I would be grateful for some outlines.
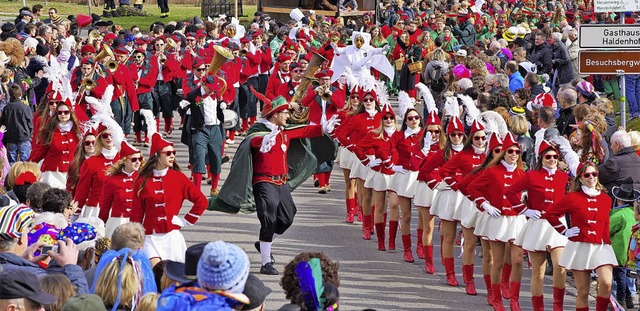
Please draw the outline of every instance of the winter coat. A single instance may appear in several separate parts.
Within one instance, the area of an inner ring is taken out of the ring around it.
[[[640,190],[640,158],[633,148],[634,147],[627,147],[621,149],[615,154],[607,159],[604,163],[599,166],[599,182],[606,187],[608,193],[611,193],[611,189],[615,186],[619,186],[632,183],[635,189]]]
[[[630,240],[632,228],[636,223],[632,207],[627,205],[623,207],[612,209],[610,213],[610,234],[611,244],[618,262],[619,266],[624,267],[627,261],[628,255],[629,240]]]
[[[557,76],[556,77],[556,84],[559,85],[569,83],[573,78],[573,72],[571,62],[566,46],[562,42],[558,42],[552,46],[552,61],[554,72]]]
[[[560,109],[558,118],[556,123],[559,133],[568,136],[575,130],[569,125],[576,124],[575,118],[573,112],[575,105],[570,107]]]
[[[535,165],[536,159],[535,143],[532,138],[525,135],[521,135],[516,138],[516,140],[519,145],[522,152],[522,160],[528,169],[532,169]]]
[[[455,25],[452,29],[453,35],[457,37],[460,44],[467,46],[474,46],[476,43],[476,32],[473,25],[468,21],[466,21],[459,26]]]
[[[551,74],[552,68],[552,54],[551,49],[546,42],[542,44],[537,46],[532,46],[531,50],[527,54],[527,59],[533,63],[537,66],[537,74]]]
[[[568,45],[567,50],[571,62],[572,72],[573,78],[580,76],[579,71],[579,59],[578,57],[580,49],[577,40]]]
[[[40,266],[10,252],[0,252],[0,264],[2,268],[2,271],[17,270],[27,271],[41,277],[47,274],[51,274],[58,273],[66,276],[76,288],[77,294],[84,294],[89,292],[88,289],[87,281],[81,267],[77,265],[68,265],[61,267],[55,263],[50,265],[47,270],[42,269]]]
[[[9,143],[16,143],[30,141],[33,131],[33,113],[31,108],[18,100],[9,103],[4,109],[0,118],[0,124],[6,126],[7,130],[4,136],[3,142],[5,146]]]

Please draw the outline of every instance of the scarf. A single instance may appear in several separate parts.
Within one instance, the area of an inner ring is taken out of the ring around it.
[[[115,148],[109,149],[103,148],[101,152],[107,159],[112,160],[115,158],[118,153],[118,150]]]
[[[393,136],[393,135],[397,130],[398,129],[394,126],[390,126],[392,127],[384,127],[384,130],[389,137]]]
[[[369,117],[374,117],[378,111],[374,108],[370,110],[366,109],[365,110],[369,115]]]
[[[73,127],[73,123],[69,121],[65,124],[64,124],[60,122],[58,125],[58,126],[62,133],[63,132],[70,132],[71,128]]]
[[[513,172],[517,168],[517,164],[512,165],[508,164],[505,160],[501,160],[502,165],[506,168],[508,172]]]
[[[156,177],[164,177],[167,173],[169,168],[164,168],[166,169],[159,170],[153,169],[153,176]]]
[[[412,129],[408,127],[407,128],[404,132],[404,135],[405,139],[412,135],[417,134],[421,129],[418,127],[414,128],[416,129]]]
[[[547,171],[549,175],[554,175],[557,169],[557,167],[552,169],[550,168],[548,168],[544,166],[541,167]]]
[[[581,188],[584,193],[589,196],[594,197],[600,195],[601,191],[594,188],[591,188],[584,185],[582,185]]]
[[[486,149],[487,148],[479,148],[473,145],[472,146],[474,150],[475,154],[484,154]]]
[[[463,149],[464,145],[465,144],[461,144],[457,145],[453,144],[451,146],[454,151],[459,152]]]

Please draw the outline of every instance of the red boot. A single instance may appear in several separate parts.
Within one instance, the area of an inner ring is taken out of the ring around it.
[[[503,305],[501,293],[501,284],[491,284],[493,293],[491,305],[493,307],[494,311],[506,311]]]
[[[403,254],[403,258],[405,262],[413,263],[414,259],[412,255],[411,242],[411,236],[412,235],[408,234],[407,235],[403,235],[401,236],[403,245],[403,250],[404,250]]]
[[[375,232],[377,237],[378,243],[378,250],[380,251],[384,251],[386,250],[385,245],[385,223],[375,223]]]
[[[474,271],[474,265],[472,264],[470,265],[464,265],[462,266],[463,278],[464,283],[465,281],[466,289],[465,288],[466,292],[468,295],[477,295],[477,291],[476,291],[473,273]]]
[[[510,309],[513,311],[519,311],[521,310],[519,304],[519,298],[521,283],[519,282],[510,282]]]
[[[398,227],[398,221],[389,221],[389,248],[388,246],[389,251],[394,251],[396,247],[396,239]]]
[[[487,291],[487,303],[490,307],[492,305],[493,297],[493,288],[492,288],[490,275],[483,275],[483,277]]]
[[[597,296],[596,299],[596,311],[607,311],[610,303],[610,298],[608,297],[601,297]]]
[[[543,296],[532,296],[531,301],[532,299],[532,303],[533,311],[544,311],[544,301]]]
[[[554,287],[553,290],[553,311],[562,311],[563,309],[564,302],[565,288],[558,288]]]
[[[431,245],[424,245],[423,248],[424,248],[425,260],[425,272],[428,274],[434,274],[436,273],[435,268],[433,262],[433,246]]]
[[[362,205],[361,207],[356,201],[356,210],[357,220],[358,222],[362,222],[364,218],[362,209]]]
[[[450,286],[459,286],[459,284],[456,278],[454,266],[454,259],[452,258],[443,258],[443,264],[445,268],[447,283]]]
[[[371,238],[372,223],[372,219],[373,219],[371,215],[364,215],[363,218],[362,228],[363,230],[363,239],[368,240],[372,239]]]
[[[510,289],[509,282],[512,266],[510,265],[504,264],[501,272],[501,293],[503,298],[506,299],[510,299]]]
[[[349,198],[351,199],[346,199],[346,212],[347,210],[346,218],[346,222],[348,223],[352,223],[354,222],[355,204],[355,199],[353,198]]]
[[[423,234],[423,230],[421,229],[417,229],[417,242],[416,253],[419,259],[423,259],[425,258],[425,254],[423,248],[423,244],[422,240]]]

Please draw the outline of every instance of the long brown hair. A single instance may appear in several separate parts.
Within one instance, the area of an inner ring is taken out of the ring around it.
[[[140,187],[135,195],[139,196],[141,192],[144,188],[148,179],[153,176],[153,171],[158,163],[159,161],[159,152],[152,155],[148,160],[141,168],[139,171],[138,179],[142,180]],[[174,161],[172,169],[180,172],[181,170],[178,165],[176,161]]]
[[[57,113],[54,113],[42,126],[38,135],[37,140],[38,144],[47,145],[51,144],[54,132],[55,132],[56,128],[60,122]],[[72,127],[70,133],[73,133],[78,140],[80,137],[79,122],[72,108],[64,103],[59,103],[56,109],[61,106],[65,106],[69,109],[70,117],[70,122],[72,122]]]
[[[407,124],[408,119],[407,119],[409,112],[416,112],[420,118],[418,127],[421,128],[425,127],[424,126],[424,121],[418,110],[414,108],[410,108],[405,112],[402,124],[400,130],[404,132],[408,127]]]
[[[487,148],[487,153],[485,159],[481,165],[472,170],[473,171],[469,174],[474,174],[486,168],[491,164],[495,157],[495,153]],[[500,145],[497,146],[501,146],[501,143]]]
[[[598,172],[598,167],[595,163],[588,161],[587,161],[580,167],[579,168],[576,173],[576,176],[571,184],[571,185],[568,192],[576,192],[581,191],[581,189],[582,183],[580,179],[582,175],[586,170],[589,166],[595,168],[596,172]],[[605,188],[600,184],[599,179],[598,181],[595,188],[598,190],[602,190]]]
[[[84,142],[88,136],[92,136],[96,137],[95,140],[97,140],[96,136],[92,134],[87,134],[82,138],[81,142],[77,145],[74,158],[72,162],[69,167],[67,176],[68,184],[74,189],[79,179],[79,170],[87,155],[84,148]]]

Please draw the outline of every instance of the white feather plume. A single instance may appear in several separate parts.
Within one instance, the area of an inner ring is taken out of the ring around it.
[[[113,84],[106,87],[101,99],[89,96],[85,97],[85,99],[91,106],[94,109],[95,113],[91,118],[94,125],[96,127],[101,123],[106,126],[110,133],[115,147],[119,149],[121,142],[125,139],[123,131],[119,124],[113,119],[113,113],[110,105],[112,100],[114,89]]]
[[[408,94],[404,91],[400,91],[398,95],[398,101],[399,105],[398,112],[399,116],[403,121],[406,111],[409,109],[415,108],[414,102],[413,102]]]
[[[142,109],[141,108],[140,113],[144,118],[146,124],[147,130],[146,137],[152,137],[153,134],[157,132],[157,128],[154,116],[152,111],[147,109]]]
[[[501,138],[505,138],[505,137],[509,131],[506,123],[504,119],[501,115],[494,111],[486,111],[478,114],[477,120],[485,127],[485,131],[491,133],[497,132]]]
[[[101,99],[96,98],[91,96],[86,96],[85,99],[91,106],[97,114],[105,114],[111,117],[114,115],[111,109],[110,103],[111,103],[114,91],[114,85],[108,85],[105,90]]]
[[[381,107],[386,104],[389,103],[388,90],[384,82],[377,80],[376,79],[374,83],[375,87],[375,91],[377,95],[377,99],[379,104]]]
[[[426,85],[421,82],[417,84],[416,85],[423,99],[427,112],[430,113],[433,111],[437,111],[437,107],[435,101],[435,100],[430,90]]]
[[[443,112],[446,116],[455,117],[460,117],[460,113],[458,100],[457,97],[452,96],[448,96],[447,98],[446,96],[445,102],[443,108],[444,112]]]
[[[563,158],[567,164],[573,176],[577,176],[577,169],[580,163],[579,157],[577,153],[572,149],[569,141],[565,137],[561,136],[556,136],[549,138],[550,142],[555,143]]]
[[[458,97],[462,103],[462,104],[466,109],[467,112],[465,120],[467,125],[471,125],[476,118],[480,115],[480,111],[477,107],[473,99],[467,95],[465,95],[459,94]]]

